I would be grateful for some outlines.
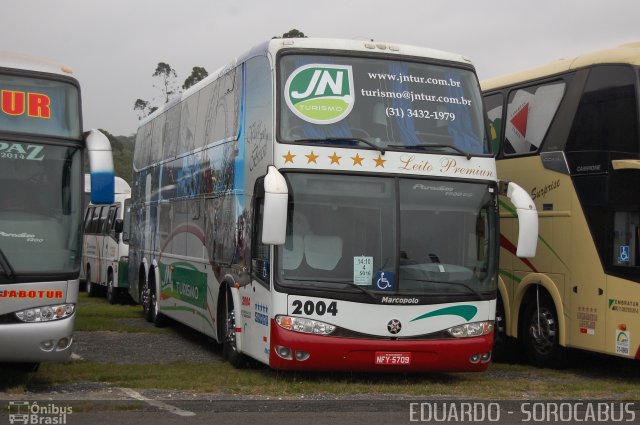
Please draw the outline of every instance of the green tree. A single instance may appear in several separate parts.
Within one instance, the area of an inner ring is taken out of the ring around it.
[[[292,29],[285,33],[281,36],[275,36],[272,38],[306,38],[308,37],[304,35],[304,33],[296,29]]]
[[[191,75],[185,79],[184,83],[182,86],[183,89],[186,90],[208,76],[208,73],[204,67],[200,67],[196,66],[197,67],[193,67]]]
[[[164,98],[164,103],[168,103],[173,94],[179,93],[179,89],[176,82],[177,74],[175,70],[168,64],[163,62],[159,62],[152,76],[155,77],[159,77],[160,81],[158,86],[154,85],[154,87],[158,88],[161,92]]]
[[[139,98],[135,101],[134,108],[132,109],[140,111],[139,112],[139,119],[141,119],[149,115],[159,108],[155,107],[157,106],[152,106],[150,102]]]

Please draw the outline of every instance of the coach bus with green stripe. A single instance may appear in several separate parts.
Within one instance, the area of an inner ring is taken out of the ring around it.
[[[497,158],[498,176],[518,181],[532,197],[539,213],[540,225],[538,252],[534,258],[523,260],[513,256],[514,220],[515,214],[509,202],[501,200],[502,245],[498,305],[496,320],[496,341],[504,347],[517,340],[525,356],[533,363],[544,366],[562,365],[566,360],[568,347],[639,360],[640,356],[640,156],[639,110],[640,42],[559,61],[527,71],[483,81],[482,88]]]
[[[272,40],[246,52],[140,122],[136,137],[130,219],[125,218],[124,232],[129,240],[129,292],[142,305],[147,319],[161,325],[168,317],[198,330],[222,344],[224,357],[238,367],[249,357],[277,369],[300,370],[405,371],[479,371],[487,368],[491,358],[497,285],[498,227],[498,193],[505,193],[516,203],[521,231],[520,255],[532,256],[536,247],[537,217],[531,198],[514,183],[499,183],[487,136],[478,80],[472,63],[461,56],[424,48],[366,41],[298,38]]]

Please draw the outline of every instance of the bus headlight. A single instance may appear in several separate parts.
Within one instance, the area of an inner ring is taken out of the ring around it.
[[[494,325],[494,321],[482,321],[480,322],[475,322],[461,325],[450,328],[446,330],[450,335],[456,338],[474,337],[481,336],[489,334],[493,331]]]
[[[319,335],[329,335],[337,328],[333,325],[329,324],[320,321],[304,318],[280,315],[275,317],[276,324],[285,329],[297,332]]]
[[[24,322],[44,322],[63,319],[72,315],[75,310],[75,304],[63,304],[59,305],[56,305],[32,308],[16,312],[15,315],[18,319]]]

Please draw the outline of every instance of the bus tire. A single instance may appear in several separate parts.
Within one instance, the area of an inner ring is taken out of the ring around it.
[[[534,292],[526,306],[523,313],[520,332],[520,340],[523,351],[528,361],[534,365],[540,367],[560,368],[564,366],[565,353],[564,349],[559,343],[559,334],[560,332],[558,318],[555,306],[551,297],[545,290],[539,289],[539,303]]]
[[[235,310],[233,306],[233,300],[231,292],[227,289],[224,289],[222,312],[223,316],[222,327],[222,342],[223,348],[222,350],[223,358],[227,360],[233,367],[240,369],[245,367],[246,363],[244,355],[237,350],[237,343]]]
[[[142,306],[143,310],[143,316],[148,322],[152,322],[153,319],[151,311],[152,311],[151,302],[151,294],[150,287],[148,279],[145,278],[142,283],[142,286],[140,294],[140,302]]]
[[[109,271],[108,275],[107,284],[107,295],[106,295],[108,303],[113,305],[117,303],[118,299],[118,290],[114,286],[113,272]]]
[[[515,360],[515,354],[518,348],[514,346],[514,340],[508,337],[506,332],[507,326],[504,305],[501,298],[499,296],[496,305],[496,314],[494,328],[494,334],[492,360],[499,362],[513,363]]]
[[[160,308],[158,302],[158,297],[155,289],[152,289],[150,297],[151,307],[151,322],[157,327],[164,327],[166,324],[166,317],[160,312]],[[155,284],[151,287],[155,288]]]
[[[91,274],[91,267],[87,264],[86,271],[86,291],[89,297],[94,297],[98,296],[99,289],[97,285],[92,282],[90,272]]]

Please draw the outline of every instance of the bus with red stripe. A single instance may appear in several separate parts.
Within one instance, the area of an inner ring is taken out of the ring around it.
[[[224,358],[239,368],[250,358],[280,370],[412,371],[479,371],[487,369],[491,356],[497,287],[498,231],[498,193],[503,193],[515,203],[520,222],[519,256],[531,256],[535,251],[538,218],[531,197],[516,184],[498,181],[485,129],[482,102],[474,66],[462,56],[419,47],[363,41],[301,38],[271,40],[238,57],[140,122],[135,144],[131,214],[124,227],[129,240],[129,293],[142,305],[147,319],[160,326],[170,318],[200,331],[222,344]]]

